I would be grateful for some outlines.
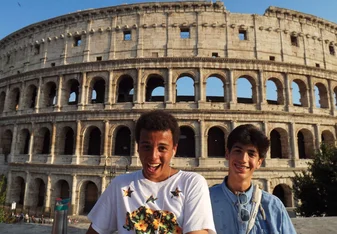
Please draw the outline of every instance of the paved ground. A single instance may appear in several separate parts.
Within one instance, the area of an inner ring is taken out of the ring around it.
[[[292,220],[296,229],[298,234],[332,234],[337,233],[337,217],[326,217],[322,218],[293,218]],[[51,234],[52,230],[52,225],[32,224],[27,224],[23,223],[19,224],[6,224],[0,223],[0,234],[34,234],[38,233],[47,234]],[[80,223],[76,224],[69,224],[67,234],[85,234],[88,227],[90,223]]]

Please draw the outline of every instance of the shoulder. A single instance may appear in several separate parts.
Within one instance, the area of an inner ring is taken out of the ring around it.
[[[141,171],[135,171],[135,172],[123,174],[116,177],[112,180],[112,184],[119,185],[119,186],[123,186],[124,184],[128,184],[132,181],[134,181],[137,177],[140,172],[141,174]]]
[[[283,203],[282,202],[278,197],[263,190],[262,191],[262,201],[260,202],[265,203],[269,203],[271,204],[280,206],[281,204],[283,207]]]
[[[179,177],[182,179],[193,181],[205,181],[206,183],[206,179],[201,175],[195,172],[181,171],[179,173]]]

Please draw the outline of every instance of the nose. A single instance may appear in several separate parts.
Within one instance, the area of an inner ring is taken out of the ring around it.
[[[150,155],[152,161],[153,160],[154,161],[158,159],[160,154],[161,153],[157,150],[159,149],[153,148]]]
[[[238,159],[242,161],[246,161],[247,158],[249,158],[248,152],[244,151],[242,152],[238,155]]]

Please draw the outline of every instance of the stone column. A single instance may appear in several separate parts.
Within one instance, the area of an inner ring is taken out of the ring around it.
[[[291,159],[293,159],[298,160],[299,158],[297,147],[297,136],[295,132],[295,123],[291,122],[289,127],[290,143],[289,141],[290,145],[290,152],[292,156]]]
[[[116,92],[112,89],[113,77],[113,71],[109,71],[109,76],[108,78],[106,91],[107,95],[105,105],[105,109],[111,109],[111,98],[116,96],[115,93]]]
[[[228,91],[229,93],[229,97],[230,97],[228,101],[232,104],[236,104],[237,103],[236,94],[236,85],[233,77],[233,73],[232,70],[229,69],[228,72],[229,87]]]
[[[256,100],[257,100],[258,107],[261,111],[263,108],[263,106],[267,105],[266,98],[266,92],[265,94],[266,88],[266,83],[264,81],[264,77],[263,70],[259,70],[258,73],[258,85],[256,91],[257,91],[256,95],[257,94]]]
[[[290,106],[292,106],[292,102],[290,97],[291,97],[292,94],[291,89],[291,84],[289,82],[288,73],[284,73],[283,76],[284,74],[285,86],[284,88],[285,92],[285,108],[286,106],[285,110],[289,112]]]
[[[77,120],[76,137],[75,156],[74,154],[72,157],[72,163],[70,164],[79,164],[79,162],[81,154],[81,139],[80,141],[81,137],[81,121],[79,120]]]
[[[88,20],[87,23],[87,31],[84,49],[83,52],[83,62],[90,62],[90,50],[91,36],[94,32],[95,31],[91,31],[92,20]]]
[[[315,104],[315,100],[314,95],[315,97],[314,91],[314,87],[312,85],[312,80],[311,76],[307,76],[308,86],[307,90],[308,96],[308,105],[310,113],[313,113],[313,109],[316,107]]]
[[[101,194],[105,191],[106,187],[106,177],[107,176],[103,175],[101,177],[101,193],[99,194]]]
[[[51,178],[51,174],[49,173],[47,178],[48,182],[47,180],[47,185],[45,201],[45,208],[44,212],[49,213],[51,212],[52,202],[53,202],[55,201],[51,201],[51,194],[53,193],[54,189],[55,188],[52,188]]]
[[[60,111],[61,107],[62,107],[61,100],[62,94],[63,78],[64,78],[63,75],[60,75],[59,78],[58,87],[57,96],[57,100],[56,105],[54,109],[57,109],[55,110]]]
[[[314,127],[314,139],[315,145],[314,145],[317,151],[318,148],[319,149],[320,149],[321,139],[320,128],[320,124],[315,124]]]
[[[73,175],[72,176],[72,184],[71,201],[71,206],[69,211],[69,215],[73,215],[77,214],[77,206],[79,198],[78,198],[77,181],[77,175],[75,174]]]
[[[109,53],[108,57],[110,61],[111,60],[115,59],[115,49],[116,35],[116,31],[114,30],[116,27],[117,17],[115,16],[111,18],[111,29],[112,29],[110,33],[110,46]]]
[[[328,97],[330,104],[329,102],[330,108],[330,114],[334,116],[335,114],[335,105],[334,98],[335,100],[334,92],[331,82],[330,78],[328,81]]]
[[[137,102],[138,104],[142,104],[144,101],[143,93],[146,93],[144,92],[143,91],[143,87],[142,82],[143,84],[142,80],[143,70],[142,68],[138,68],[137,71],[138,71],[137,74],[137,93],[136,91],[137,98]]]
[[[165,89],[166,95],[166,104],[171,104],[173,103],[172,98],[173,95],[172,90],[172,68],[167,68],[167,76],[166,91]]]
[[[198,92],[195,92],[195,102],[204,103],[206,99],[205,97],[205,93],[206,81],[204,81],[203,73],[203,69],[201,67],[199,70],[199,87]],[[196,91],[197,91],[196,87],[195,90]],[[196,81],[195,84],[196,86]]]
[[[207,149],[208,149],[207,144],[207,135],[205,133],[205,124],[204,120],[200,119],[198,120],[199,124],[199,132],[200,138],[198,143],[197,141],[197,146],[199,146],[200,153],[200,157],[203,158],[208,158]]]
[[[143,53],[143,28],[141,27],[144,23],[144,14],[138,13],[137,12],[138,24],[138,28],[137,33],[138,31],[137,40],[137,56],[138,58],[142,58],[144,56]]]
[[[55,158],[55,154],[56,140],[57,130],[56,123],[53,123],[52,126],[52,132],[51,145],[51,149],[50,154],[51,158],[50,163],[53,164],[54,164]]]
[[[59,38],[62,40],[64,40],[64,46],[62,52],[60,56],[60,65],[66,65],[67,63],[66,58],[67,60],[67,55],[68,41],[68,37],[64,37],[66,36],[63,34],[61,34]],[[65,26],[64,32],[68,33],[68,26]]]
[[[9,98],[10,92],[9,85],[7,85],[6,88],[6,93],[4,107],[4,112],[8,112],[8,110],[9,106],[8,108],[9,103],[7,103],[11,100]]]
[[[22,95],[25,93],[25,83],[23,82],[21,82],[21,87],[19,100],[17,112],[18,111],[24,110],[24,107],[23,107],[26,96]]]
[[[172,38],[169,36],[173,34],[168,32],[171,30],[177,30],[177,28],[170,28],[170,26],[175,22],[172,22],[171,17],[170,17],[172,13],[170,12],[166,12],[166,39],[167,37],[166,44],[166,57],[173,57],[173,48],[174,38]]]
[[[33,152],[34,142],[35,126],[34,122],[32,125],[32,127],[31,134],[29,144],[29,148],[28,152],[29,156],[29,160],[28,161],[29,163],[32,162],[33,153],[35,152]]]
[[[15,151],[17,143],[17,126],[15,123],[13,130],[13,132],[10,153],[8,162],[15,162],[15,157],[16,153]]]
[[[12,201],[13,203],[12,196],[12,190],[13,186],[12,181],[12,172],[13,171],[9,170],[7,176],[7,181],[6,196],[6,202],[5,200],[6,205],[10,205],[11,203]]]
[[[87,86],[86,84],[87,76],[86,72],[82,72],[82,77],[81,90],[81,94],[80,99],[78,105],[78,110],[83,110],[85,105],[87,104],[87,101],[88,97],[86,95],[86,90]]]
[[[109,132],[109,122],[108,120],[104,120],[105,127],[104,134],[104,141],[103,156],[102,154],[100,165],[106,165],[106,162],[109,155],[109,136],[108,138]]]
[[[24,196],[23,209],[25,210],[29,210],[31,205],[31,203],[29,201],[31,200],[30,196],[30,192],[31,192],[29,188],[31,183],[31,176],[29,172],[27,171],[26,170],[25,192]]]
[[[39,84],[37,90],[37,95],[35,103],[35,113],[39,113],[40,101],[41,96],[42,82],[42,78],[40,75],[39,80]]]

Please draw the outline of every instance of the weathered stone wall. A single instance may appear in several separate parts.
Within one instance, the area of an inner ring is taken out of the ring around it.
[[[9,184],[7,202],[20,199],[18,193],[25,186],[23,202],[25,208],[34,207],[38,202],[36,190],[45,185],[44,206],[46,211],[52,210],[54,198],[60,195],[62,181],[68,183],[72,206],[71,213],[80,214],[84,212],[87,184],[93,183],[99,195],[107,186],[111,178],[128,170],[136,170],[141,168],[134,139],[135,123],[141,113],[156,108],[165,109],[177,116],[180,127],[191,129],[194,135],[195,157],[175,157],[172,162],[176,168],[199,172],[206,178],[210,186],[221,182],[228,169],[225,158],[212,156],[208,154],[210,128],[221,129],[225,139],[233,128],[242,124],[251,123],[259,127],[270,137],[275,130],[280,136],[281,155],[275,157],[269,151],[263,166],[255,175],[255,181],[267,191],[273,192],[276,186],[283,185],[294,206],[290,189],[294,173],[306,168],[310,157],[323,141],[335,144],[336,134],[336,106],[337,84],[336,57],[333,53],[336,25],[317,17],[285,9],[270,7],[263,16],[231,13],[226,10],[222,3],[198,2],[176,2],[126,5],[78,12],[40,22],[17,31],[0,41],[0,132],[2,142],[11,142],[10,146],[0,144],[0,169],[8,172]],[[188,75],[193,81],[194,95],[190,101],[181,101],[176,92],[178,79]],[[206,86],[209,77],[216,77],[222,82],[224,95],[220,101],[209,101]],[[239,78],[246,78],[252,86],[252,99],[241,102],[237,94],[237,82]],[[117,154],[119,148],[118,135],[122,128],[130,130],[128,150],[129,156]],[[278,98],[272,104],[266,99],[267,88],[266,83],[271,80],[276,84]],[[148,90],[151,85],[164,86],[163,100],[149,99]],[[293,105],[292,82],[299,84],[301,105]],[[99,151],[92,153],[90,143],[94,137],[99,138]],[[315,105],[314,86],[319,88],[320,108]],[[303,137],[303,148],[297,141],[301,133]],[[189,38],[182,38],[181,33],[189,33]],[[70,99],[72,93],[76,93],[76,101]],[[65,141],[68,133],[74,141]],[[93,90],[99,90],[95,100]],[[120,101],[129,95],[130,101]],[[97,88],[97,83],[104,84]]]

